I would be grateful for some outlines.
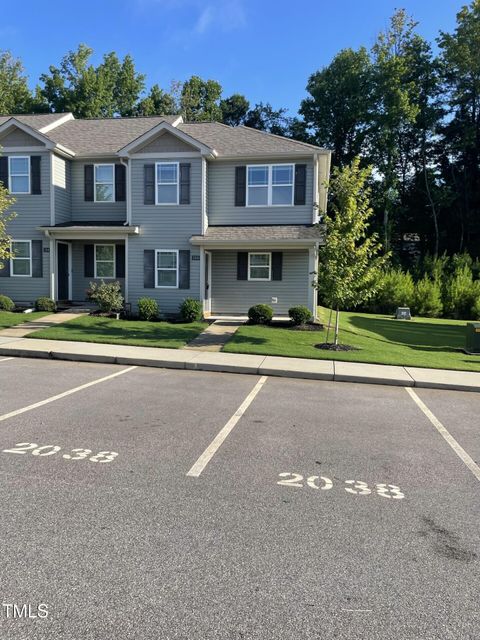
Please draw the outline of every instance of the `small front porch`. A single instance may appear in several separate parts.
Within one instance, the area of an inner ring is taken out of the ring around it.
[[[72,224],[41,228],[50,241],[50,295],[60,306],[73,313],[92,310],[94,307],[88,299],[87,292],[91,282],[110,281],[119,281],[126,300],[128,296],[127,271],[128,239],[129,235],[138,233],[138,228],[115,224],[86,224],[78,225]]]

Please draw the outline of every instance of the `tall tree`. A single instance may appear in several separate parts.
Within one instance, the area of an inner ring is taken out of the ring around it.
[[[217,82],[213,80],[204,80],[197,76],[193,76],[183,84],[180,99],[180,107],[182,115],[186,121],[222,121],[222,112],[219,105],[222,89],[221,85]]]
[[[222,119],[223,123],[232,126],[237,126],[243,124],[249,110],[250,104],[246,97],[240,94],[233,94],[233,95],[220,101],[220,107],[222,114]]]
[[[58,112],[71,111],[78,117],[106,117],[131,115],[141,92],[144,88],[145,76],[136,71],[131,57],[127,55],[121,63],[114,52],[104,55],[103,62],[96,67],[89,63],[93,50],[82,43],[76,51],[70,51],[62,60],[60,67],[50,66],[49,73],[42,74],[40,79],[43,84],[41,94],[49,106],[50,110]]]
[[[135,114],[143,116],[162,115],[172,115],[177,113],[178,109],[173,96],[169,93],[164,91],[158,84],[154,84],[151,88],[147,96],[139,101],[135,109]]]
[[[11,53],[7,51],[5,52],[0,52],[0,114],[16,114],[27,113],[31,110],[32,102],[32,95],[28,87],[27,78],[24,74],[23,66],[20,60],[13,57]]]
[[[246,115],[243,124],[246,126],[278,135],[285,135],[289,129],[290,121],[286,114],[288,110],[281,108],[278,110],[274,110],[270,103],[265,103],[260,102],[253,107]]]
[[[356,157],[349,166],[334,169],[330,185],[330,207],[323,220],[326,228],[325,244],[319,250],[319,277],[314,286],[319,289],[324,302],[332,309],[336,310],[334,345],[338,345],[339,321],[339,311],[346,308],[358,306],[376,293],[380,272],[384,268],[389,254],[380,255],[381,247],[376,233],[370,233],[370,221],[373,215],[373,211],[370,205],[370,190],[368,183],[372,168],[360,168],[360,158]]]
[[[444,167],[444,178],[451,187],[453,195],[452,210],[458,210],[460,214],[457,226],[458,230],[456,250],[471,249],[478,255],[480,251],[480,54],[480,0],[473,0],[469,6],[464,6],[457,15],[457,25],[452,34],[442,32],[438,40],[441,53],[442,70],[446,105],[448,116],[443,127]]]
[[[333,149],[333,163],[339,167],[350,163],[354,157],[365,152],[365,140],[368,130],[369,114],[372,89],[372,67],[369,55],[364,47],[356,51],[349,49],[344,49],[337,54],[329,65],[311,75],[307,87],[310,96],[302,101],[299,112],[303,117],[306,130],[304,137],[308,142]]]

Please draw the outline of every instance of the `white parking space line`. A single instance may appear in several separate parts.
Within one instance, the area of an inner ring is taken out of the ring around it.
[[[405,386],[405,389],[410,396],[440,434],[460,458],[476,478],[476,479],[480,481],[480,468],[465,450],[461,446],[418,396],[411,388]]]
[[[15,358],[13,357],[3,357],[5,358],[0,358],[0,362],[4,362],[7,361],[12,360]]]
[[[267,376],[262,376],[237,410],[218,434],[209,446],[205,450],[187,473],[186,476],[199,477],[212,458],[253,401],[267,380]]]
[[[132,366],[125,369],[84,384],[43,400],[0,416],[0,422],[53,402],[90,387],[125,374],[137,368],[137,366]]]

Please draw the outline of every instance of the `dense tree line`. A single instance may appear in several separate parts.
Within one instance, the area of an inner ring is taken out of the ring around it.
[[[156,84],[147,89],[146,76],[138,71],[131,56],[121,59],[113,52],[106,54],[97,66],[91,62],[92,50],[84,44],[65,55],[58,67],[53,65],[43,74],[34,90],[30,90],[21,62],[8,52],[0,53],[0,113],[71,111],[78,117],[114,117],[181,113],[189,121],[216,120],[233,126],[244,125],[324,146],[333,149],[333,165],[343,168],[359,155],[364,166],[373,166],[371,185],[375,223],[386,251],[392,250],[396,260],[409,263],[416,254],[438,254],[468,251],[478,257],[480,251],[480,0],[474,0],[459,12],[453,33],[439,33],[436,50],[418,33],[416,24],[402,9],[395,13],[387,29],[379,35],[371,48],[341,50],[327,66],[313,73],[307,83],[307,96],[300,104],[298,116],[289,118],[286,108],[274,109],[269,102],[252,105],[243,94],[224,96],[221,85],[214,80],[193,76],[184,82],[174,82],[168,90]]]

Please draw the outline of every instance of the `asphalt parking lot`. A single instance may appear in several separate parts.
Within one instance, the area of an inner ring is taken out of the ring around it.
[[[479,478],[475,475],[480,456],[479,395],[472,393],[415,389],[416,400],[404,388],[68,362],[0,358],[0,499],[1,505],[0,640],[201,639],[442,639],[460,640],[480,637],[479,581],[480,577]],[[418,403],[433,414],[435,425]]]

